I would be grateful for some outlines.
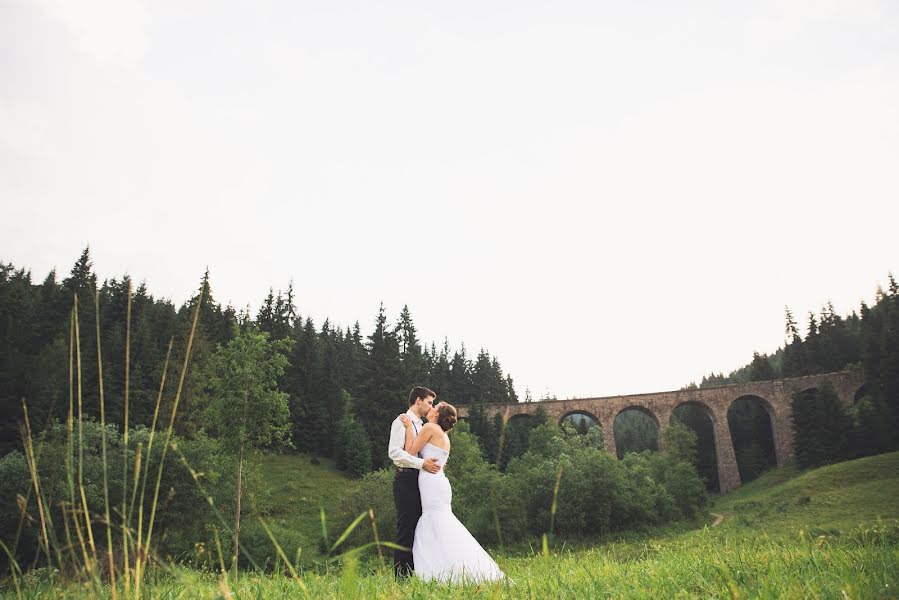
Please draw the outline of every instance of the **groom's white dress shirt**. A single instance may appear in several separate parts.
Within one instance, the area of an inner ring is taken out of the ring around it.
[[[388,454],[392,461],[399,467],[412,468],[421,469],[424,462],[422,458],[410,454],[404,449],[405,439],[405,427],[398,416],[392,423],[388,447]],[[413,439],[416,438],[423,425],[422,419],[410,410],[405,413],[413,423],[413,430],[414,434]]]

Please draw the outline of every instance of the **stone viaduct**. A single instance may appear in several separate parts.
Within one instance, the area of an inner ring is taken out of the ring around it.
[[[614,421],[617,414],[630,409],[637,409],[650,416],[658,427],[670,424],[675,409],[684,404],[699,405],[709,417],[713,426],[720,490],[724,493],[739,487],[741,483],[728,422],[728,408],[739,398],[748,397],[757,399],[766,410],[770,418],[778,467],[793,455],[792,394],[820,387],[825,382],[830,382],[844,405],[850,406],[856,401],[864,382],[861,369],[840,372],[770,381],[762,381],[714,387],[686,389],[675,391],[617,396],[546,401],[511,404],[488,404],[483,406],[488,417],[498,413],[507,419],[528,415],[542,405],[550,417],[560,421],[570,414],[582,414],[590,417],[602,426],[607,449],[615,455]],[[468,417],[468,406],[457,406],[460,418]],[[664,452],[661,435],[659,437],[660,450]]]

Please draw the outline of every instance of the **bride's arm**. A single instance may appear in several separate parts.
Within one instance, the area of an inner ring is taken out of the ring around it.
[[[412,444],[410,448],[408,445],[409,435],[407,429],[407,451],[414,456],[418,454],[426,443],[433,437],[435,430],[438,426],[436,424],[428,423],[422,427],[421,431]]]
[[[404,414],[399,416],[399,417],[405,428],[405,432],[404,451],[411,453],[411,449],[413,444],[413,428],[412,423],[408,416]]]

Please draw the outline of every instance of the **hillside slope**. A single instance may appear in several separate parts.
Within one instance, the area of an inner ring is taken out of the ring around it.
[[[772,470],[756,480],[729,494],[716,497],[713,501],[713,511],[731,517],[722,524],[723,529],[742,525],[775,533],[784,531],[797,532],[801,529],[811,532],[818,530],[835,534],[853,528],[870,526],[880,521],[894,521],[899,518],[899,451],[839,463],[799,473],[794,467],[786,467]]]
[[[317,557],[322,535],[320,508],[325,507],[327,524],[332,528],[338,520],[332,510],[340,504],[340,500],[355,484],[355,480],[335,468],[333,459],[317,459],[317,464],[309,456],[287,454],[261,457],[262,480],[270,495],[264,516],[275,536],[292,557],[297,547],[301,548],[305,559]],[[340,532],[329,531],[331,542]],[[268,544],[268,540],[262,540],[263,545]]]

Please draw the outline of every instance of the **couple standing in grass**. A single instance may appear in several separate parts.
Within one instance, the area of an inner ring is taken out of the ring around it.
[[[394,552],[394,567],[397,577],[406,577],[414,571],[424,581],[463,582],[497,581],[504,577],[503,572],[451,511],[452,488],[443,470],[450,453],[449,433],[457,420],[456,408],[445,402],[435,404],[436,394],[426,387],[416,386],[410,391],[408,411],[393,420],[387,453],[397,468],[392,487],[397,515],[397,544],[407,549]]]

